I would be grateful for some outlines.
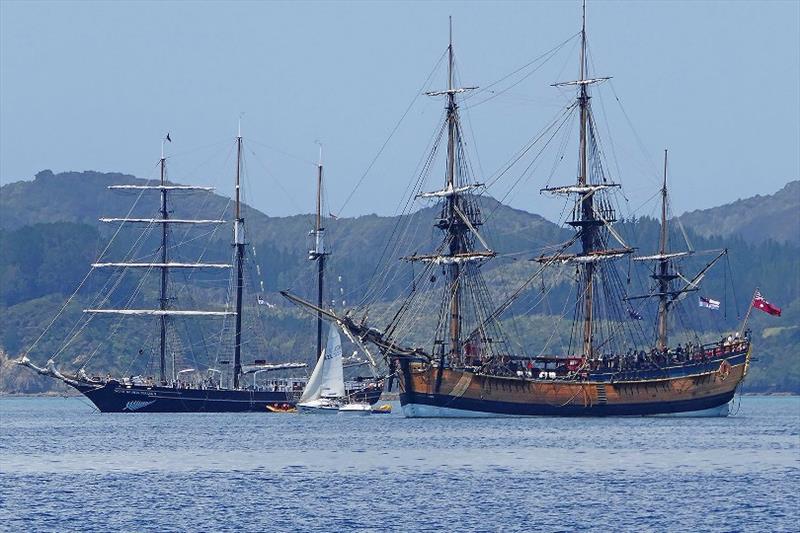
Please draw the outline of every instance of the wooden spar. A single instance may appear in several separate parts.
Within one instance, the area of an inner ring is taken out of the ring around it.
[[[657,278],[659,285],[659,301],[657,325],[657,338],[656,349],[662,352],[666,350],[668,341],[667,336],[667,324],[669,305],[668,293],[669,289],[669,283],[671,278],[668,271],[669,265],[669,259],[666,258],[668,233],[667,228],[667,160],[668,152],[665,148],[664,153],[664,161],[663,184],[661,194],[662,198],[661,215],[661,226],[660,245],[659,252],[662,257],[659,261]]]
[[[449,21],[448,72],[448,138],[446,187],[451,190],[455,190],[456,114],[456,108],[454,88],[454,75],[452,29],[452,16]],[[452,358],[458,357],[460,353],[460,302],[461,298],[460,265],[457,261],[449,265],[449,276],[451,296],[450,303],[449,331],[450,335],[450,354]],[[461,251],[460,224],[456,224],[458,195],[453,193],[448,199],[448,231],[450,235],[450,255],[458,255]],[[440,364],[443,368],[443,360]]]
[[[114,223],[118,222],[123,223],[143,223],[150,224],[167,222],[173,224],[222,224],[226,221],[218,219],[197,219],[193,220],[187,219],[170,219],[166,220],[150,218],[119,218],[104,217],[97,219],[101,222],[108,223]]]
[[[661,226],[660,251],[661,255],[666,254],[668,234],[667,229],[667,172],[668,150],[664,149],[663,183],[661,193],[662,193]]]
[[[585,264],[583,275],[585,287],[584,291],[583,320],[583,355],[588,358],[592,358],[593,350],[593,304],[594,274],[595,264],[590,262]],[[581,82],[579,86],[580,123],[579,162],[580,168],[578,184],[581,188],[587,186],[588,182],[587,138],[588,108],[589,101],[587,84]],[[581,237],[582,253],[587,255],[594,251],[596,228],[594,223],[595,217],[593,206],[593,195],[584,195],[581,200],[581,209],[580,220],[585,223]],[[585,81],[586,71],[586,49],[585,0],[583,4],[581,38],[580,67],[580,82]]]
[[[318,309],[323,309],[324,273],[325,253],[324,248],[322,220],[322,183],[323,175],[322,152],[322,146],[320,143],[320,151],[317,176],[317,187],[316,210],[315,228],[314,232],[315,240],[315,252],[313,255],[317,262],[317,305]],[[322,315],[320,311],[317,311],[317,340],[316,355],[318,361],[322,355]]]
[[[104,263],[91,263],[92,268],[102,268],[106,267],[119,268],[181,268],[201,268],[224,269],[229,268],[233,265],[218,263],[182,263],[178,262],[160,263],[126,262],[108,262]]]
[[[242,141],[240,127],[237,138],[237,158],[235,184],[234,230],[235,261],[237,274],[236,281],[236,310],[235,329],[234,362],[233,372],[234,382],[234,389],[239,388],[241,369],[241,340],[243,279],[244,245],[243,225],[244,220],[241,214],[240,195],[241,185],[240,181]]]
[[[160,380],[162,384],[166,384],[166,334],[167,314],[162,312],[167,309],[168,300],[167,296],[168,268],[162,266],[160,281],[160,309],[162,313],[159,318],[160,326]],[[162,229],[161,236],[161,264],[167,264],[167,237],[169,213],[167,207],[167,197],[168,189],[162,187],[166,186],[165,179],[165,169],[164,142],[162,139],[162,150],[160,162],[161,208]]]
[[[198,317],[221,317],[233,315],[235,313],[228,311],[215,311],[193,310],[180,310],[170,309],[166,310],[156,309],[111,309],[105,308],[103,309],[83,309],[84,313],[103,315],[117,315],[140,316],[158,316],[163,317],[167,316]]]
[[[743,336],[745,332],[747,324],[753,308],[753,303],[755,299],[756,295],[759,291],[759,287],[756,287],[751,297],[750,301],[746,315],[743,320],[741,327],[739,331],[740,336]]]
[[[111,190],[164,190],[164,189],[172,191],[202,191],[209,192],[215,189],[212,187],[186,185],[137,185],[126,184],[122,185],[113,185],[106,187]]]

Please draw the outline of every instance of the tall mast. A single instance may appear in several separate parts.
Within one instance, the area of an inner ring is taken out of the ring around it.
[[[661,257],[658,263],[658,273],[654,277],[658,280],[659,286],[659,302],[657,322],[657,350],[662,351],[667,350],[667,321],[669,306],[669,283],[672,278],[668,271],[669,263],[669,259],[666,258],[668,234],[667,223],[667,160],[668,152],[665,148],[664,155],[663,185],[661,192],[662,199],[661,218],[661,228],[659,254]]]
[[[465,193],[483,186],[479,183],[469,183],[469,176],[460,176],[459,170],[466,170],[458,163],[461,152],[459,117],[456,95],[478,87],[454,87],[455,78],[452,18],[450,18],[449,27],[447,86],[446,90],[426,92],[428,96],[446,96],[446,121],[447,135],[445,185],[442,190],[420,193],[415,198],[441,199],[439,215],[435,226],[444,233],[444,240],[436,253],[419,255],[415,253],[405,260],[441,265],[445,282],[442,295],[441,312],[438,316],[433,351],[438,355],[439,365],[435,388],[441,384],[442,371],[448,357],[454,362],[462,357],[462,293],[463,289],[474,290],[474,286],[464,283],[461,275],[470,275],[473,271],[466,267],[462,268],[462,264],[485,260],[495,256],[478,232],[477,227],[481,225],[479,210]],[[476,250],[470,237],[473,232],[486,250]],[[437,152],[438,144],[433,153]]]
[[[167,265],[168,216],[167,201],[168,189],[165,188],[165,168],[164,141],[162,138],[161,148],[160,169],[162,233],[161,231],[161,264]],[[166,384],[166,337],[167,315],[162,313],[159,318],[160,326],[160,380],[162,384]],[[168,267],[161,267],[159,307],[161,311],[166,311],[168,303],[167,291],[168,277]]]
[[[578,182],[579,186],[586,186],[588,182],[587,141],[588,112],[589,100],[586,78],[586,8],[584,0],[582,12],[579,95],[580,115],[579,170]],[[585,289],[583,311],[583,355],[590,359],[593,354],[593,299],[594,263],[590,262],[584,266],[584,283]],[[581,201],[581,211],[582,231],[581,242],[583,254],[589,254],[594,250],[596,229],[592,194],[583,194]]]
[[[108,189],[119,190],[158,191],[160,195],[160,218],[100,217],[99,222],[110,223],[161,225],[160,261],[108,261],[92,263],[92,268],[156,269],[160,269],[159,305],[157,309],[105,308],[83,309],[84,313],[96,315],[141,316],[158,317],[160,325],[159,356],[159,379],[161,384],[166,384],[170,381],[175,382],[175,353],[173,350],[171,375],[168,379],[166,359],[167,345],[166,331],[169,318],[173,316],[186,317],[223,317],[235,314],[227,310],[177,309],[170,306],[168,292],[169,271],[173,269],[224,269],[231,268],[232,264],[193,262],[181,262],[169,258],[169,226],[176,224],[186,226],[212,224],[223,224],[225,220],[171,218],[168,206],[168,193],[175,191],[180,192],[199,191],[210,192],[214,188],[201,186],[168,184],[166,173],[166,158],[164,152],[164,142],[171,142],[169,134],[162,141],[159,164],[161,181],[157,184],[131,184],[109,185]]]
[[[448,140],[446,177],[448,189],[455,190],[455,167],[457,123],[454,83],[454,65],[452,31],[452,16],[449,21],[448,72]],[[449,328],[451,345],[450,349],[451,357],[457,357],[460,353],[460,327],[461,323],[460,310],[461,291],[460,280],[460,266],[458,262],[452,262],[449,268],[449,279],[451,290]],[[448,231],[450,240],[449,249],[451,255],[455,255],[462,251],[460,235],[462,231],[460,221],[456,212],[458,199],[458,194],[453,194],[448,197]]]
[[[240,122],[237,138],[237,157],[235,191],[234,222],[234,235],[236,278],[236,307],[235,330],[234,361],[233,373],[234,377],[234,388],[238,388],[241,371],[241,335],[242,313],[243,273],[244,252],[245,248],[244,237],[244,220],[241,213],[240,198],[240,186],[242,139]]]
[[[322,225],[322,183],[323,175],[322,152],[322,146],[320,143],[319,156],[319,161],[317,167],[317,188],[315,224],[313,233],[314,237],[314,250],[310,251],[309,255],[309,259],[317,262],[318,277],[317,282],[317,343],[316,352],[317,360],[322,356],[322,318],[323,300],[324,278],[324,266],[326,254],[324,246],[324,228]]]

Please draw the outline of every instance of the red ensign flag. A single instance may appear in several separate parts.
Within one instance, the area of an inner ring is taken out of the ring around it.
[[[771,315],[776,316],[781,316],[781,309],[778,307],[773,305],[766,301],[758,290],[755,293],[752,305],[756,308]]]

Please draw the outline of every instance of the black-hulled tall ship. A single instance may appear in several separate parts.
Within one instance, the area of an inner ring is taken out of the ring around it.
[[[662,191],[660,240],[657,254],[633,258],[638,264],[652,263],[653,288],[644,296],[629,296],[617,260],[632,257],[635,251],[614,227],[616,220],[613,195],[621,186],[609,180],[603,167],[590,102],[589,87],[608,79],[588,77],[585,14],[581,31],[580,79],[556,85],[577,90],[577,99],[566,108],[578,114],[579,132],[578,174],[576,183],[543,189],[543,193],[566,196],[572,213],[567,223],[575,232],[567,242],[556,245],[552,254],[538,257],[539,269],[502,304],[495,306],[480,267],[496,255],[480,232],[483,222],[477,193],[483,187],[472,178],[464,147],[459,112],[459,96],[468,89],[454,87],[452,31],[448,52],[448,89],[428,94],[445,97],[446,163],[444,189],[416,195],[439,200],[439,215],[435,225],[444,236],[437,248],[428,254],[413,254],[405,259],[423,265],[410,292],[383,329],[370,327],[352,311],[344,315],[325,313],[353,335],[378,347],[398,378],[403,412],[408,417],[669,415],[683,413],[714,416],[726,415],[735,391],[748,371],[751,343],[744,329],[717,342],[704,344],[695,333],[693,341],[671,345],[668,339],[669,314],[689,293],[694,292],[712,265],[727,253],[723,251],[694,276],[685,277],[676,264],[692,252],[672,252],[668,249],[666,159]],[[547,353],[547,346],[537,355],[525,354],[517,339],[511,338],[500,318],[543,271],[560,267],[574,281],[572,297],[565,302],[566,315],[573,314],[570,340],[564,353]],[[658,303],[654,336],[645,331],[638,309],[652,300]],[[287,298],[310,308],[314,305],[286,292]],[[419,343],[420,331],[430,336],[428,343]]]
[[[243,335],[243,313],[245,309],[245,269],[247,246],[242,201],[243,140],[240,131],[236,138],[236,164],[233,206],[233,259],[231,263],[202,262],[202,255],[197,261],[185,262],[173,257],[175,248],[182,245],[171,240],[172,228],[225,224],[222,219],[194,219],[171,217],[172,198],[183,193],[211,194],[214,188],[170,183],[167,179],[163,140],[159,163],[160,177],[158,183],[111,185],[108,189],[134,191],[141,195],[156,193],[161,198],[157,218],[101,218],[102,222],[125,224],[145,224],[147,228],[159,228],[160,238],[156,261],[96,262],[92,269],[121,269],[142,270],[158,273],[158,307],[149,309],[121,308],[93,308],[83,310],[90,320],[94,316],[142,317],[141,326],[153,325],[152,318],[158,321],[157,376],[89,376],[82,365],[75,373],[59,370],[52,357],[44,367],[36,366],[27,354],[17,362],[41,374],[58,379],[82,393],[102,412],[272,412],[291,411],[302,394],[308,378],[285,376],[294,369],[307,368],[307,363],[270,363],[256,355],[250,363],[243,363],[243,349],[248,345]],[[224,309],[176,309],[170,277],[171,271],[182,270],[192,271],[207,270],[232,270],[228,294],[234,294],[233,306],[226,303]],[[220,345],[230,347],[220,351],[231,354],[217,359],[215,365],[204,370],[193,368],[178,369],[178,351],[182,345],[178,333],[173,331],[176,319],[218,319],[224,322],[220,334]],[[348,391],[352,396],[371,403],[377,401],[382,391],[379,384],[368,382],[351,386]],[[269,380],[269,374],[278,372],[283,376]],[[84,321],[77,331],[86,327],[89,321]],[[233,332],[224,324],[233,322]],[[259,293],[258,304],[266,303]]]

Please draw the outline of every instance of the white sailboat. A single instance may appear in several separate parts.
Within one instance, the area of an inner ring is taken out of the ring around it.
[[[330,413],[345,412],[370,412],[370,404],[349,403],[345,391],[341,338],[335,325],[331,324],[326,345],[314,369],[302,396],[297,405],[302,412]]]

